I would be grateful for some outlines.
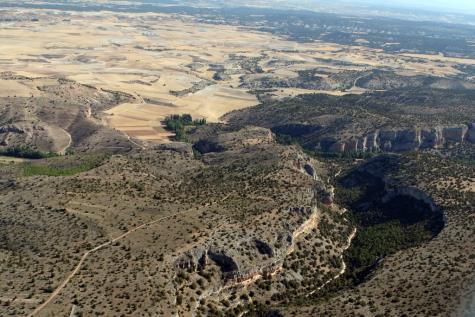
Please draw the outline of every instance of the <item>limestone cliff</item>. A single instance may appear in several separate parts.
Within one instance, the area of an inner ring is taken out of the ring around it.
[[[393,152],[397,152],[412,151],[421,149],[440,148],[452,144],[458,144],[466,142],[475,143],[475,122],[468,124],[463,124],[447,126],[437,126],[430,128],[406,128],[400,129],[396,128],[376,130],[360,137],[355,137],[345,140],[340,140],[336,137],[319,143],[318,147],[322,150],[330,152],[374,152],[378,151]]]

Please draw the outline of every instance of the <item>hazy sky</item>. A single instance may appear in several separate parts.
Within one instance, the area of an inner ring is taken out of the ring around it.
[[[434,9],[451,9],[458,12],[464,13],[475,13],[475,0],[388,0],[384,1],[372,1],[373,3],[377,3],[389,5],[393,4],[398,5],[403,5],[409,7],[413,7],[424,8],[429,10]]]
[[[369,9],[381,7],[396,7],[410,9],[410,8],[421,9],[428,11],[436,11],[448,13],[458,13],[475,15],[475,0],[253,0],[257,2],[263,1],[268,3],[271,2],[278,3],[287,2],[295,4],[299,4],[299,6],[304,7],[318,8],[319,4],[326,6],[331,5],[334,7],[338,7],[338,5],[345,5],[346,7],[357,6],[357,7],[362,5]]]

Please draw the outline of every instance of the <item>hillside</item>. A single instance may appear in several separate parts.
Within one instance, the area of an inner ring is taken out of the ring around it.
[[[93,87],[79,84],[73,81],[53,77],[49,78],[31,78],[7,72],[0,74],[0,82],[11,90],[2,91],[0,98],[0,150],[10,148],[25,147],[42,152],[51,152],[63,154],[70,150],[79,150],[110,151],[114,152],[130,150],[133,146],[123,134],[103,126],[100,119],[103,111],[113,106],[131,99],[131,96],[118,92],[99,90]]]
[[[238,2],[163,0],[126,1],[54,0],[4,0],[0,5],[0,281],[0,316],[40,317],[131,316],[214,317],[474,317],[475,307],[475,26],[467,23],[468,16],[443,15],[422,11],[381,11],[339,4],[320,4],[327,8],[341,7],[339,14],[298,10],[283,10],[282,1],[252,1]]]
[[[336,201],[348,206],[357,215],[365,215],[359,229],[367,238],[383,234],[379,239],[385,239],[385,235],[391,234],[386,225],[385,231],[377,232],[382,224],[375,225],[368,221],[372,210],[362,206],[362,201],[369,202],[367,198],[349,193],[365,193],[365,188],[372,177],[383,180],[385,193],[384,200],[394,196],[405,197],[412,197],[429,205],[432,212],[443,213],[444,228],[430,241],[376,260],[370,272],[353,287],[351,281],[351,275],[344,278],[313,298],[308,298],[303,306],[291,306],[285,309],[290,315],[309,316],[348,316],[372,314],[376,316],[400,316],[406,314],[417,316],[470,316],[470,302],[473,297],[474,263],[475,256],[473,246],[475,236],[473,215],[475,201],[473,160],[468,164],[456,159],[442,158],[438,155],[428,154],[412,154],[399,156],[386,156],[378,157],[345,172],[338,181]],[[372,245],[378,249],[383,243],[388,244],[391,240]],[[361,249],[357,236],[354,246]],[[351,251],[346,258],[351,264]],[[436,228],[427,222],[424,227]],[[407,231],[406,238],[414,234]],[[371,194],[374,198],[376,191],[372,189]],[[391,239],[399,239],[394,235]]]
[[[96,311],[106,314],[122,311],[132,314],[189,314],[193,311],[211,312],[239,304],[240,296],[236,297],[234,287],[264,278],[280,271],[300,239],[326,239],[325,246],[333,251],[323,256],[315,269],[333,271],[330,260],[341,252],[340,237],[311,234],[318,226],[325,213],[317,206],[328,190],[319,176],[321,165],[298,150],[276,144],[269,130],[246,128],[236,132],[221,133],[216,141],[223,150],[217,152],[201,153],[198,159],[194,157],[189,144],[174,144],[123,154],[97,158],[89,154],[89,161],[77,166],[83,166],[94,159],[96,163],[70,173],[76,157],[54,158],[2,167],[7,182],[1,191],[2,199],[2,280],[11,281],[3,285],[2,310],[5,314],[24,314],[46,300],[80,261],[81,256],[88,254],[75,275],[38,314],[42,316],[67,314],[75,304],[86,316]],[[343,228],[349,226],[340,220],[335,220]],[[51,170],[65,172],[55,176]],[[245,288],[238,291],[247,297]],[[94,251],[85,252],[106,243]],[[107,243],[118,236],[116,242]]]
[[[223,118],[232,125],[252,125],[266,127],[283,136],[297,141],[308,149],[326,152],[369,152],[388,151],[397,152],[446,147],[450,144],[461,143],[473,144],[475,140],[475,126],[473,122],[475,117],[474,90],[404,89],[396,89],[382,92],[367,93],[362,95],[330,96],[321,94],[305,95],[276,102],[266,102],[254,107],[229,113]]]

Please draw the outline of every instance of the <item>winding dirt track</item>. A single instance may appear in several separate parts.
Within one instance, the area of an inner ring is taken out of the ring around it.
[[[72,138],[70,133],[69,133],[65,130],[64,130],[67,134],[69,139],[68,140],[68,144],[64,146],[64,148],[57,152],[61,155],[65,155],[67,150],[68,150],[68,147],[69,149],[72,143]]]
[[[342,267],[338,273],[338,274],[334,276],[328,280],[322,285],[315,290],[312,291],[308,294],[305,296],[307,297],[311,295],[325,287],[328,284],[333,281],[337,279],[346,272],[347,265],[346,264],[343,260],[344,255],[344,251],[348,250],[348,249],[351,245],[351,243],[355,236],[356,236],[357,230],[355,227],[352,232],[347,239],[347,242],[343,249],[343,251],[341,255],[340,254],[340,258],[342,261]]]
[[[141,144],[138,143],[132,139],[129,135],[124,133],[128,140],[130,142],[138,147],[143,150],[147,148]]]
[[[66,286],[74,276],[78,273],[81,268],[83,264],[90,254],[106,247],[117,241],[121,240],[132,233],[136,231],[150,226],[154,224],[159,222],[190,211],[190,210],[184,211],[160,218],[150,222],[138,226],[111,240],[85,252],[75,268],[51,294],[49,298],[32,312],[27,316],[30,317],[34,316],[37,314],[47,306],[51,302],[55,299],[58,295]]]

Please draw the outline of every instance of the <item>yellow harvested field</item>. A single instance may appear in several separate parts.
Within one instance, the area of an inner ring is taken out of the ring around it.
[[[252,106],[258,103],[256,97],[243,90],[213,85],[215,86],[210,86],[192,95],[189,95],[176,101],[176,104],[185,109],[185,112],[189,113],[196,117],[203,117],[210,121],[214,122],[218,121],[220,117],[226,113],[236,109]]]
[[[140,139],[152,141],[166,141],[172,134],[164,129],[161,125],[160,121],[164,119],[167,114],[160,111],[155,105],[145,104],[139,104],[125,103],[105,112],[110,115],[103,119],[106,124],[116,128],[126,133],[130,136]]]

